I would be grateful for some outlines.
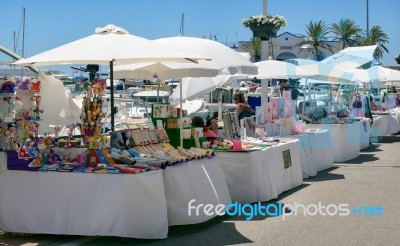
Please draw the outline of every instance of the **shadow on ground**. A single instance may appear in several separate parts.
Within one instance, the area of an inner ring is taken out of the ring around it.
[[[379,152],[384,151],[380,148],[380,144],[374,143],[375,144],[371,144],[368,146],[369,147],[365,149],[360,151],[361,153],[366,152]]]
[[[327,181],[343,179],[346,177],[344,175],[340,174],[330,173],[340,167],[336,166],[335,166],[328,169],[318,172],[316,176],[304,179],[304,182],[314,182]]]
[[[102,237],[83,244],[84,245],[116,245],[120,244],[127,245],[184,245],[190,242],[190,245],[227,245],[251,243],[254,243],[237,231],[234,223],[227,222],[228,216],[221,216],[200,224],[177,226],[169,227],[168,240],[158,239],[138,239],[130,238],[108,237]]]
[[[379,158],[374,155],[376,154],[362,153],[357,157],[357,158],[343,162],[339,163],[335,163],[339,165],[342,164],[347,164],[345,165],[352,164],[364,164],[369,162],[373,162],[379,160]]]

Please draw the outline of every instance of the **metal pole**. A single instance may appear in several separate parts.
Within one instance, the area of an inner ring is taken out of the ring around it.
[[[22,46],[22,57],[24,57],[24,52],[25,36],[25,8],[23,8],[23,31]]]
[[[369,36],[369,0],[366,0],[366,13],[367,11],[366,15],[367,13],[366,18],[366,23],[367,33],[366,31],[367,35],[367,39]]]
[[[183,113],[182,96],[182,84],[183,86],[182,82],[183,82],[181,77],[180,84],[180,125],[179,123],[180,129],[180,147],[183,147]]]
[[[263,0],[263,15],[267,15],[267,10],[268,0]]]
[[[115,114],[116,112],[114,110],[114,89],[113,72],[113,60],[111,60],[110,63],[110,83],[111,99],[111,130],[113,131],[115,130],[114,121]]]

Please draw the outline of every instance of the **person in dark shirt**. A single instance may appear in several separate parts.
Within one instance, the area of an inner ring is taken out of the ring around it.
[[[247,104],[246,100],[243,93],[239,92],[240,93],[235,94],[234,99],[235,104],[237,104],[237,111],[238,119],[239,121],[244,118],[246,117],[250,117],[255,114],[252,112],[254,112],[249,104]]]

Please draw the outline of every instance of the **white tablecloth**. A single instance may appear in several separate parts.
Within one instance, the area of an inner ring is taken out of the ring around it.
[[[215,205],[222,204],[226,205],[231,203],[231,199],[224,174],[221,169],[221,167],[217,160],[217,156],[210,159],[206,159],[194,160],[174,166],[167,167],[164,171],[164,180],[165,192],[168,208],[168,219],[169,225],[179,225],[200,223],[208,220],[216,216],[215,213],[213,216],[205,215],[202,208],[198,216],[192,215],[188,216],[188,203],[193,199],[197,200],[191,205],[206,204],[211,204]]]
[[[331,130],[330,131],[332,142],[332,150],[334,154],[334,162],[342,162],[353,159],[359,156],[360,152],[360,128],[359,130],[360,125],[358,121],[350,124],[306,124],[307,128],[319,128]]]
[[[0,227],[3,231],[29,233],[57,234],[95,236],[97,235],[142,238],[166,238],[168,233],[167,205],[164,190],[162,170],[133,175],[121,174],[86,174],[72,173],[13,171],[6,171],[0,172]]]
[[[395,117],[396,116],[388,115],[374,115],[373,118],[373,123],[371,129],[371,136],[372,138],[386,135],[396,133],[400,130],[400,125],[398,121]]]
[[[359,121],[360,127],[360,151],[369,147],[371,131],[371,128],[370,121],[366,120],[361,120],[363,121]]]
[[[255,151],[247,153],[245,152],[217,152],[218,160],[225,175],[231,197],[233,202],[246,203],[251,203],[261,201],[267,201],[276,198],[283,192],[289,190],[302,184],[303,181],[300,161],[299,144],[299,140],[293,140],[293,142],[282,144],[263,150]],[[287,149],[291,150],[290,151],[292,166],[286,169],[284,168],[284,164],[282,151]]]
[[[316,176],[318,172],[332,167],[334,159],[334,154],[331,147],[332,145],[331,134],[330,136],[329,130],[323,129],[314,129],[314,132],[305,132],[299,135],[292,136],[292,137],[299,139],[300,147],[300,155],[303,178],[306,178]]]

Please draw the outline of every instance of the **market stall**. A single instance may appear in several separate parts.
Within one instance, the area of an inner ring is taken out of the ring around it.
[[[250,152],[226,152],[222,151],[217,153],[217,159],[225,175],[229,191],[233,202],[246,203],[251,203],[261,201],[268,201],[277,197],[283,192],[289,190],[302,184],[303,181],[300,160],[299,140],[289,140],[263,150],[259,150]]]
[[[3,231],[42,234],[53,234],[99,236],[97,235],[142,238],[166,238],[168,233],[167,205],[164,191],[163,174],[161,170],[132,175],[91,174],[73,173],[14,171],[10,170],[0,172],[0,227]]]
[[[334,154],[334,162],[342,162],[353,159],[359,156],[360,152],[360,125],[358,121],[353,121],[355,122],[344,124],[307,124],[307,128],[319,128],[331,130],[330,131],[332,142],[332,151]]]

